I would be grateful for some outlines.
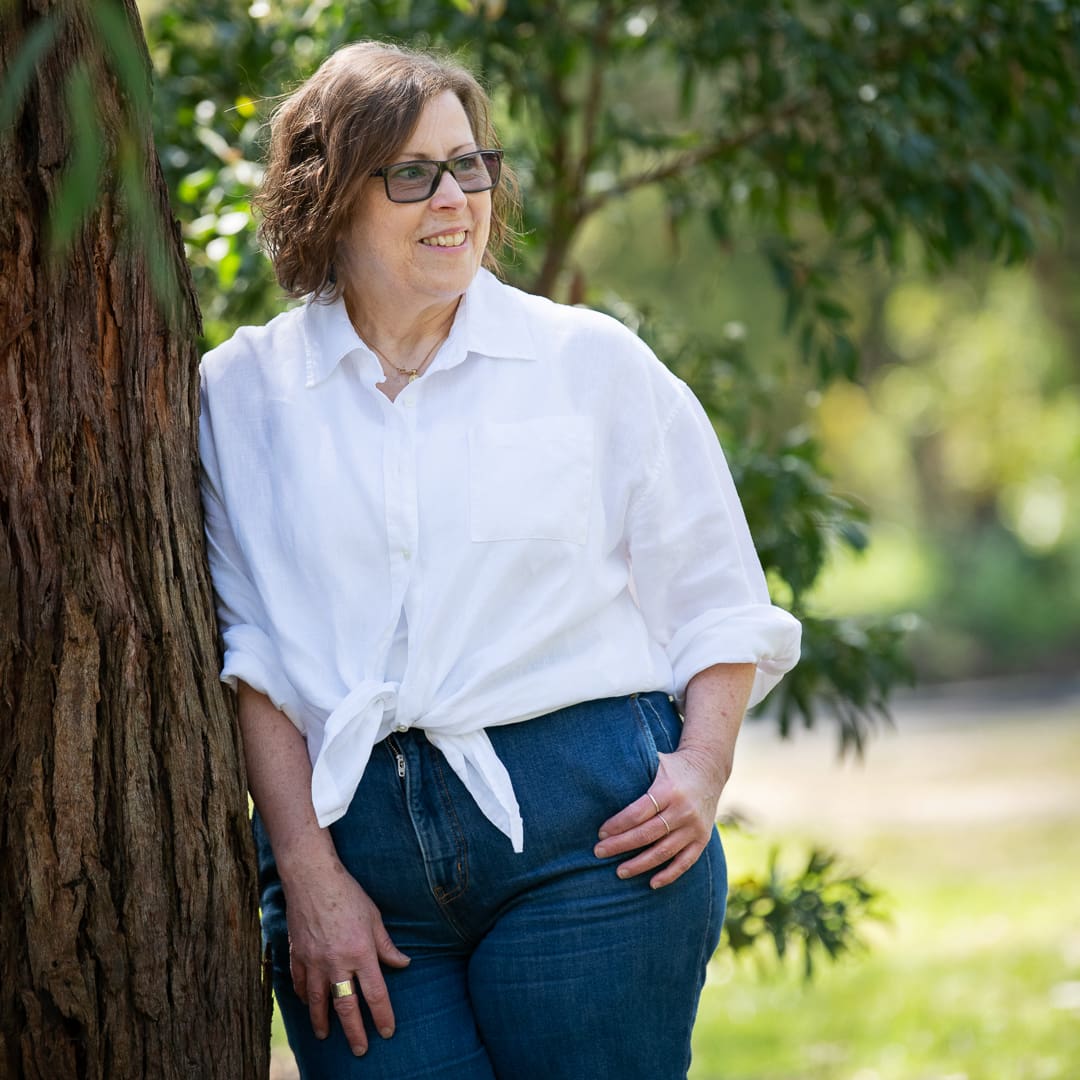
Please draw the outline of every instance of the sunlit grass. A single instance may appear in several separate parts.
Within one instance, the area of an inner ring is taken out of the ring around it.
[[[793,964],[785,971],[717,956],[700,1008],[692,1080],[1076,1080],[1080,1067],[1080,815],[1076,821],[1039,821],[1002,828],[994,825],[931,827],[902,833],[883,830],[844,844],[844,852],[891,895],[892,926],[870,930],[870,954],[823,970],[811,985],[804,984]],[[735,872],[763,866],[771,838],[738,836],[726,840]]]

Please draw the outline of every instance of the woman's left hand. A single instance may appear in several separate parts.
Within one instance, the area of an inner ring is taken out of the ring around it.
[[[714,759],[696,750],[682,749],[669,753],[660,753],[658,772],[648,792],[603,823],[599,831],[600,841],[593,850],[600,859],[638,850],[636,856],[618,865],[617,872],[621,878],[633,877],[668,864],[650,879],[651,888],[669,885],[694,865],[711,839],[720,795],[727,780],[727,771]]]

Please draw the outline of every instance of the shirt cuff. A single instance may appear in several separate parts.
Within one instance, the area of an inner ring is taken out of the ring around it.
[[[668,645],[666,650],[673,671],[674,695],[681,709],[684,701],[687,685],[694,675],[716,664],[754,663],[758,668],[746,709],[756,706],[777,685],[784,674],[796,665],[800,653],[801,623],[786,611],[770,604],[753,604],[737,607],[714,609],[704,613],[679,630]]]
[[[303,711],[298,695],[284,674],[282,664],[275,647],[266,633],[250,623],[239,623],[222,632],[225,655],[220,678],[235,691],[237,679],[244,681],[253,689],[267,696],[278,710],[285,714],[301,733],[307,735]]]

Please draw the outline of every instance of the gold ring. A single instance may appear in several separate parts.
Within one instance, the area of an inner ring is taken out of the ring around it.
[[[658,812],[656,816],[659,818],[664,825],[666,830],[665,839],[671,832],[670,826],[666,820],[663,815]]]
[[[347,997],[355,995],[355,988],[352,978],[344,981],[335,982],[331,984],[331,991],[334,999]]]
[[[658,803],[654,796],[649,792],[647,790],[646,795],[649,797],[653,804],[655,809],[655,812],[658,816],[660,813],[660,808]]]

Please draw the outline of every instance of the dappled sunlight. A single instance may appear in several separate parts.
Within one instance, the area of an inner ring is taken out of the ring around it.
[[[870,546],[864,553],[837,547],[811,594],[814,607],[826,615],[836,617],[902,612],[923,606],[933,594],[938,584],[937,569],[933,560],[933,552],[911,526],[892,523],[878,518],[872,529]]]
[[[869,508],[871,544],[860,558],[838,548],[813,597],[827,613],[868,615],[909,611],[920,617],[914,650],[921,673],[940,679],[1004,670],[1018,672],[1033,665],[1068,666],[1069,642],[1080,632],[1080,602],[1075,569],[1080,563],[1080,392],[1062,331],[1045,315],[1033,274],[1025,269],[993,270],[977,286],[958,274],[937,283],[913,275],[885,293],[882,363],[861,386],[836,382],[822,394],[814,418],[826,461],[839,490],[851,492]]]
[[[893,423],[904,425],[907,438],[934,438],[944,491],[955,499],[994,498],[1007,485],[1021,485],[1032,475],[1056,476],[1074,513],[1080,503],[1080,429],[1077,424],[1077,390],[1053,385],[1064,364],[1063,342],[1041,310],[1031,273],[1021,270],[1001,270],[992,275],[984,297],[958,302],[954,291],[918,281],[901,286],[890,296],[887,308],[888,340],[909,366],[890,370],[871,385],[870,394],[876,411]]]

